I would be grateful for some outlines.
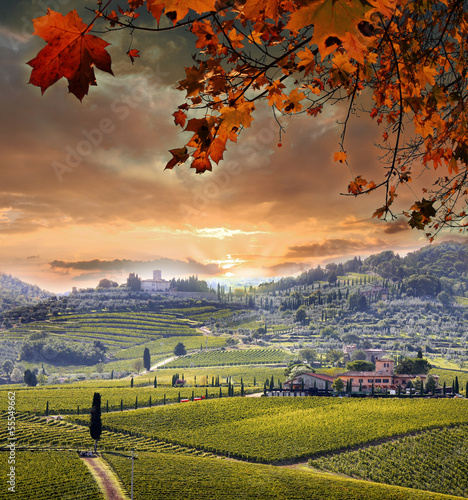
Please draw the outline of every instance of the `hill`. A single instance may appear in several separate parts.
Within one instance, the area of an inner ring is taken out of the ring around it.
[[[51,292],[44,291],[37,286],[26,283],[5,273],[0,273],[0,313],[16,308],[37,303],[52,296]]]

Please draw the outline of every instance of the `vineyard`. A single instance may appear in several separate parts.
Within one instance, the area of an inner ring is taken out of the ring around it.
[[[272,463],[295,460],[363,444],[381,439],[426,429],[468,423],[468,400],[431,400],[427,399],[409,400],[388,399],[384,400],[369,399],[365,400],[309,397],[305,398],[243,398],[202,401],[187,405],[178,405],[103,415],[103,423],[106,429],[162,440],[215,453],[259,462]]]
[[[182,317],[179,313],[167,311],[163,314],[155,313],[110,313],[80,314],[52,317],[48,321],[34,322],[10,330],[5,336],[11,338],[21,338],[33,332],[44,332],[50,335],[64,340],[87,341],[100,340],[110,347],[116,349],[146,342],[158,338],[176,336],[198,336],[199,334],[195,327],[201,324],[197,321]]]
[[[94,442],[90,437],[89,428],[89,418],[80,425],[73,424],[62,420],[48,419],[19,413],[16,420],[16,431],[19,438],[17,445],[20,449],[19,454],[23,453],[23,448],[43,448],[50,447],[55,448],[92,449]],[[213,456],[212,454],[165,442],[118,432],[111,432],[103,430],[99,444],[99,449],[118,451],[127,451],[134,450],[176,454],[180,453],[195,456]],[[4,447],[8,444],[6,428],[6,414],[0,414],[0,421],[3,425],[0,434],[0,447]]]
[[[227,387],[183,387],[179,388],[169,387],[133,387],[127,386],[127,388],[117,387],[107,387],[99,390],[102,398],[103,412],[114,411],[150,406],[150,397],[152,406],[162,405],[177,402],[181,399],[203,397],[210,399],[220,397],[220,389],[222,395],[227,396]],[[93,397],[96,387],[91,386],[85,387],[61,387],[51,388],[47,387],[41,388],[27,388],[16,390],[16,407],[18,412],[26,412],[44,416],[48,402],[49,414],[89,413]],[[0,390],[0,397],[3,397],[2,401],[6,401],[7,390]],[[236,386],[235,391],[236,396],[240,394],[240,387]]]
[[[145,347],[149,348],[152,359],[157,359],[169,354],[172,355],[175,346],[180,342],[182,342],[187,350],[199,349],[218,348],[226,346],[226,337],[203,336],[199,335],[198,336],[184,337],[180,337],[176,336],[167,338],[163,338],[125,349],[120,350],[114,354],[113,359],[130,359],[141,358]]]
[[[181,368],[209,366],[228,366],[237,365],[260,364],[269,364],[280,363],[287,364],[290,357],[287,352],[281,349],[245,349],[241,350],[198,352],[194,354],[181,357],[165,365],[164,368]]]
[[[347,452],[332,456],[319,458],[310,462],[312,467],[376,482],[414,488],[442,493],[468,497],[468,425],[456,427],[430,430],[415,436],[408,436],[388,443],[359,450]]]
[[[180,455],[145,453],[139,453],[135,462],[134,479],[135,498],[142,500],[152,500],[156,498],[194,500],[239,500],[243,499],[282,500],[443,500],[454,500],[458,497],[440,495],[426,492],[350,479],[307,471],[230,461],[196,458]],[[126,458],[105,454],[104,457],[121,477],[127,489],[130,490],[130,469]]]
[[[4,483],[0,489],[0,500],[7,500],[15,498],[23,500],[48,500],[52,499],[69,500],[105,500],[91,474],[76,452],[70,451],[19,451],[16,455],[16,493],[7,492],[5,474]],[[3,472],[7,470],[8,451],[1,451],[0,456],[0,466]]]

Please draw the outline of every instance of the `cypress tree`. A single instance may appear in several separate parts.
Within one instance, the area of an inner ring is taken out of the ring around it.
[[[151,396],[150,394],[149,401],[149,406],[151,409],[152,405],[152,401]]]
[[[222,396],[222,388],[220,385],[219,395],[220,399]]]
[[[101,409],[101,396],[99,392],[95,392],[93,398],[90,416],[90,424],[89,426],[91,438],[95,441],[94,452],[98,451],[97,450],[97,444],[102,432]]]
[[[468,381],[467,379],[465,390],[465,397],[468,398]]]
[[[49,403],[47,400],[46,405],[45,416],[48,416],[49,414]]]
[[[123,399],[121,399],[120,406],[121,411],[123,411]]]
[[[253,384],[255,388],[256,385],[256,378],[254,375],[254,379]]]
[[[206,389],[205,395],[205,399],[208,399],[208,389]]]
[[[110,377],[112,381],[114,378],[114,370],[112,370],[111,373],[111,377]]]
[[[130,386],[132,389],[134,386],[134,380],[132,376]]]
[[[157,388],[157,379],[155,375],[154,380],[154,384],[153,382],[154,388]]]
[[[264,386],[264,394],[266,397],[267,393],[267,384],[265,381]]]
[[[164,394],[163,401],[163,405],[166,405],[166,394]]]
[[[191,399],[193,403],[194,400],[194,391],[192,391],[192,396]]]
[[[180,392],[179,390],[178,397],[178,401],[180,404],[181,399]]]
[[[81,414],[80,413],[80,407],[78,404],[77,409],[77,415]]]
[[[241,382],[241,397],[245,396],[244,395],[244,384],[245,383]]]
[[[458,376],[456,376],[455,379],[455,393],[459,394],[459,383]]]
[[[107,399],[106,402],[106,413],[109,413],[109,404]]]
[[[371,391],[371,395],[374,396],[374,381],[372,381]]]
[[[443,387],[443,395],[446,395],[446,383],[444,380]]]

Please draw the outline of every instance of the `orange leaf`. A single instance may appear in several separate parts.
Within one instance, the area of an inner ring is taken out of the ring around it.
[[[175,121],[174,119],[176,125],[180,125],[183,128],[185,124],[187,116],[186,115],[183,111],[179,110],[175,112],[174,111],[173,115],[175,119]]]
[[[348,32],[353,34],[357,37],[361,37],[358,27],[359,22],[365,19],[366,13],[370,10],[371,6],[365,2],[358,0],[349,1],[347,0],[314,0],[316,1],[306,2],[292,14],[286,28],[296,33],[307,26],[313,25],[314,29],[312,42],[318,45],[323,60],[324,55],[328,54],[334,50],[325,44],[330,37],[336,37],[341,41]],[[374,40],[362,38],[362,40],[369,44]]]
[[[228,106],[220,109],[220,113],[222,118],[221,126],[229,134],[232,130],[237,131],[242,126],[246,128],[249,127],[254,118],[250,115],[255,109],[254,104],[246,101],[239,101],[233,106]]]
[[[178,21],[182,20],[189,12],[190,9],[194,11],[199,14],[210,12],[216,10],[215,5],[217,0],[167,0],[165,3],[165,12],[168,17],[172,20],[174,24]],[[167,14],[174,13],[174,15],[170,16]]]
[[[173,156],[173,157],[167,164],[165,168],[166,169],[172,169],[175,165],[182,164],[188,159],[189,155],[187,152],[187,147],[183,147],[183,148],[174,149],[169,151]]]
[[[94,66],[101,70],[112,74],[110,56],[105,49],[109,44],[100,38],[87,33],[93,28],[83,23],[76,10],[70,12],[65,16],[48,8],[47,15],[34,20],[34,34],[44,39],[48,44],[40,51],[36,57],[27,63],[33,68],[29,83],[41,88],[42,93],[64,76],[69,81],[69,90],[81,101],[88,92],[90,85],[96,85],[96,80],[94,72]]]
[[[357,195],[363,191],[363,186],[367,185],[367,181],[360,176],[357,176],[354,181],[350,182],[350,183],[348,187],[348,192]]]
[[[387,206],[383,206],[378,209],[373,213],[372,217],[376,217],[379,219],[384,215],[385,215],[388,210],[388,208]]]
[[[345,152],[341,151],[342,152],[335,152],[334,155],[334,161],[338,161],[341,163],[342,163],[347,160],[347,155]]]
[[[140,51],[136,49],[132,49],[127,52],[127,54],[130,58],[133,65],[134,62],[134,59],[140,57],[139,53]]]

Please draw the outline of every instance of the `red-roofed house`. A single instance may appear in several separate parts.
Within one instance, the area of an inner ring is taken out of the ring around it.
[[[364,372],[348,371],[338,376],[346,383],[351,380],[352,389],[357,392],[361,386],[363,391],[369,391],[373,383],[375,388],[382,387],[380,388],[397,389],[399,385],[404,389],[407,385],[408,381],[420,377],[424,383],[428,375],[424,374],[411,375],[394,373],[394,360],[387,358],[383,358],[375,361],[376,368],[375,371]],[[433,375],[437,381],[439,376]]]

